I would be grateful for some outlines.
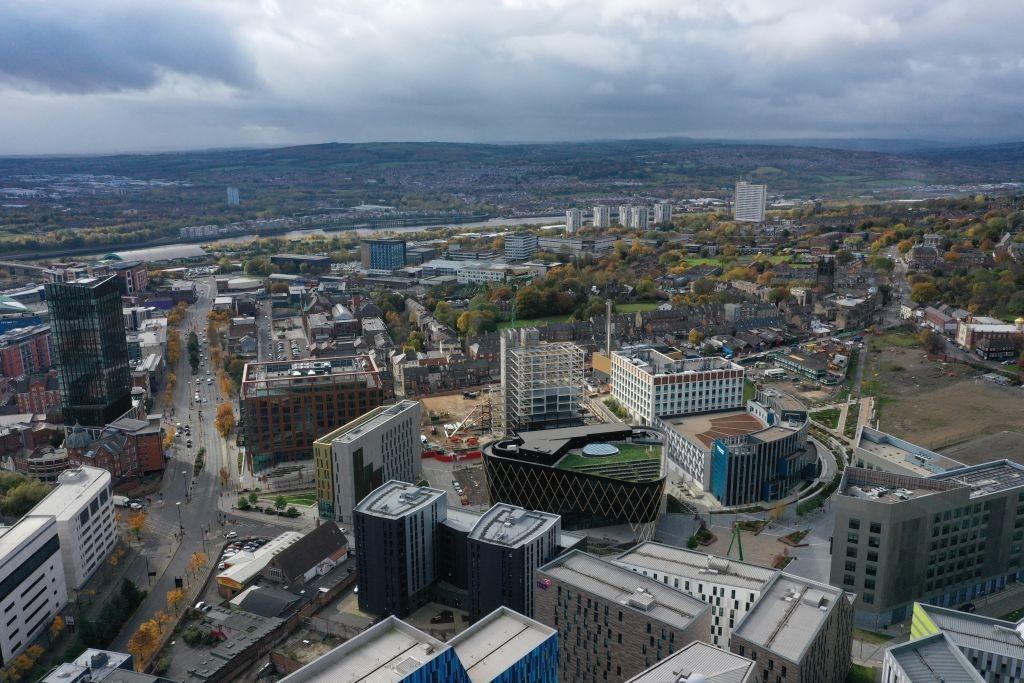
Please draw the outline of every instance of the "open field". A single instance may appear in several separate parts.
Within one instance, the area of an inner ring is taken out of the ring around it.
[[[1024,432],[1024,393],[1019,388],[998,386],[980,379],[981,373],[961,364],[929,361],[919,348],[906,345],[893,345],[871,354],[865,371],[862,392],[876,397],[877,413],[881,429],[928,448],[938,449],[965,442],[978,436],[997,433],[1007,430]],[[992,453],[990,459],[1005,455]]]
[[[638,302],[636,303],[631,303],[616,305],[615,309],[617,313],[629,313],[644,312],[657,309],[659,302]]]
[[[978,437],[944,449],[942,453],[967,465],[978,464],[1004,458],[1019,462],[1024,463],[1024,431],[1004,431]]]
[[[504,321],[497,323],[498,329],[503,329],[516,328],[545,326],[549,324],[567,322],[571,316],[568,314],[559,315],[537,318],[512,321]]]

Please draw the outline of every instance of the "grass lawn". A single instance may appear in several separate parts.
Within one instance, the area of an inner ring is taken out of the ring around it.
[[[298,492],[289,494],[288,493],[282,494],[288,505],[304,506],[309,507],[317,505],[317,501],[315,493],[310,492],[308,493]],[[266,495],[262,498],[272,504],[278,497],[278,495]]]
[[[844,427],[844,434],[848,437],[854,437],[857,429],[860,405],[859,403],[853,403],[848,407],[846,423]]]
[[[626,443],[615,443],[614,445],[619,449],[619,453],[611,456],[585,456],[580,453],[567,453],[558,464],[559,469],[576,469],[580,467],[643,461],[660,459],[660,448],[656,446],[649,446]]]
[[[855,627],[853,635],[854,639],[867,643],[878,644],[884,644],[892,640],[893,636],[864,629]]]
[[[570,314],[564,314],[562,315],[550,316],[532,319],[517,320],[513,323],[512,321],[502,321],[497,324],[497,328],[501,329],[544,326],[549,324],[566,322],[570,319]]]
[[[743,387],[743,399],[744,403],[749,400],[755,398],[756,394],[756,386],[750,381],[745,379]]]
[[[877,671],[875,668],[857,664],[852,664],[850,670],[846,679],[846,683],[874,683],[876,680]]]
[[[630,303],[618,305],[615,306],[615,311],[622,314],[629,313],[644,312],[654,310],[659,306],[659,302],[636,302],[634,303]]]
[[[831,408],[813,412],[810,414],[811,418],[823,424],[831,429],[837,429],[840,412],[839,408]]]
[[[916,334],[907,331],[899,330],[894,330],[878,336],[872,336],[869,342],[869,346],[872,351],[881,351],[892,347],[911,348],[920,346],[918,339]]]

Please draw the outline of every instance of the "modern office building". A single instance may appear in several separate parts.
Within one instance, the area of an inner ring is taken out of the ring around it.
[[[973,681],[991,683],[1019,683],[1024,677],[1024,639],[1022,622],[1007,621],[951,609],[914,603],[910,632],[911,641],[887,649],[885,656],[882,682],[919,683],[937,681],[936,675],[944,677],[945,681]]]
[[[744,367],[722,357],[686,359],[680,350],[662,345],[634,345],[612,352],[612,368],[611,381],[612,397],[637,421],[646,425],[654,424],[655,418],[736,409],[743,406]]]
[[[504,241],[505,256],[508,261],[513,262],[517,262],[529,260],[535,255],[538,250],[538,238],[536,234],[528,232],[516,232],[505,236]]]
[[[65,580],[69,594],[79,589],[95,574],[114,547],[117,537],[117,528],[111,491],[111,474],[105,470],[92,467],[79,467],[63,471],[57,478],[57,486],[31,510],[30,515],[55,517]]]
[[[311,271],[318,272],[326,270],[330,268],[331,260],[330,256],[324,255],[301,254],[289,253],[279,253],[270,256],[270,262],[285,269],[298,270],[305,266]]]
[[[647,541],[627,551],[616,558],[615,563],[642,575],[698,598],[711,607],[710,643],[718,647],[727,648],[733,629],[761,598],[762,594],[780,572],[774,569],[691,550]]]
[[[643,206],[630,206],[628,227],[640,230],[647,230],[649,223],[649,208],[645,205]]]
[[[594,205],[592,212],[592,223],[594,228],[608,228],[611,224],[611,212],[610,207],[602,205]]]
[[[0,376],[15,378],[47,371],[53,364],[50,351],[51,341],[50,325],[40,324],[11,330],[0,335]]]
[[[502,330],[500,345],[500,371],[504,405],[503,412],[506,432],[511,432],[567,427],[582,424],[582,404],[584,397],[584,349],[571,342],[541,342],[536,327]]]
[[[613,424],[526,432],[491,443],[483,449],[487,485],[491,500],[561,515],[563,529],[579,529],[628,523],[640,538],[649,538],[657,521],[665,482],[662,458],[662,436],[656,429]]]
[[[666,459],[671,469],[682,474],[694,488],[710,493],[724,506],[745,505],[760,501],[783,499],[805,482],[813,479],[818,471],[818,453],[813,443],[808,440],[809,420],[806,408],[797,400],[773,390],[759,392],[755,399],[748,401],[746,410],[732,410],[656,418],[656,424],[666,435]]]
[[[533,614],[533,573],[535,569],[553,559],[558,554],[561,522],[559,515],[529,510],[498,502],[480,518],[468,535],[469,585],[469,617],[472,622],[504,605],[528,617]]]
[[[313,445],[317,497],[320,517],[346,523],[352,523],[354,507],[364,498],[387,481],[396,480],[408,483],[417,483],[421,471],[422,449],[420,437],[422,405],[419,401],[405,400],[392,405],[379,407],[316,440]]]
[[[227,205],[232,206],[238,206],[240,203],[240,196],[239,189],[236,187],[230,186],[226,188],[226,199]]]
[[[767,189],[766,185],[751,184],[744,181],[737,181],[735,188],[733,210],[733,216],[736,221],[760,223],[764,221],[765,216]]]
[[[428,602],[430,587],[439,575],[437,524],[445,519],[447,493],[398,481],[389,481],[360,501],[355,510],[356,557],[361,584],[358,598],[360,610],[379,616],[391,615],[404,617]]]
[[[393,383],[385,378],[372,357],[367,354],[296,361],[249,363],[244,368],[240,394],[241,424],[247,455],[255,472],[269,468],[283,462],[308,459],[313,455],[313,442],[317,437],[351,421],[392,400],[394,396]]]
[[[559,648],[559,680],[563,683],[600,680],[625,681],[693,642],[707,640],[710,623],[710,607],[695,598],[607,561],[579,551],[573,551],[536,570],[535,619],[558,630]]]
[[[568,237],[548,236],[538,236],[538,249],[551,252],[559,256],[572,256],[577,257],[588,255],[596,257],[611,252],[617,239],[615,235],[605,236],[584,237],[572,236]]]
[[[93,427],[101,427],[115,421],[131,409],[131,369],[122,308],[121,293],[117,276],[112,275],[104,278],[82,279],[64,283],[46,283],[45,290],[49,312],[54,356],[60,382],[64,422],[68,427],[78,424]]]
[[[853,627],[853,596],[835,587],[787,574],[779,574],[764,590],[761,598],[735,626],[729,644],[729,651],[756,662],[756,680],[769,681],[783,680],[798,683],[843,683],[850,668]]]
[[[406,243],[403,239],[374,239],[361,241],[361,263],[363,268],[371,271],[390,272],[404,268],[406,264]]]
[[[573,234],[582,228],[582,211],[577,208],[571,208],[566,211],[566,234]]]
[[[284,678],[281,683],[477,683],[557,683],[558,647],[557,631],[506,608],[499,608],[445,643],[391,616]]]
[[[46,631],[53,619],[67,603],[67,590],[61,558],[61,550],[56,521],[52,516],[29,514],[12,526],[0,528],[0,608],[4,617],[0,621],[0,666],[6,667],[41,634]]]
[[[671,202],[659,202],[654,205],[654,223],[657,225],[671,223],[673,214],[673,206]]]
[[[753,661],[699,641],[695,641],[631,679],[626,683],[755,683],[755,666]]]
[[[848,466],[831,505],[835,515],[830,582],[857,594],[857,621],[865,626],[878,627],[907,619],[915,601],[953,608],[980,595],[993,593],[1023,579],[1021,550],[1024,543],[1024,465],[1002,460],[921,477]]]

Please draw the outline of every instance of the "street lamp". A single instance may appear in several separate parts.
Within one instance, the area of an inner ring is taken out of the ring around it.
[[[178,511],[179,530],[182,536],[184,535],[184,531],[182,522],[181,513],[181,508],[182,504],[180,500],[176,503],[177,513]]]

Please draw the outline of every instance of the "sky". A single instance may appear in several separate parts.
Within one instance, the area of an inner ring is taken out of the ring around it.
[[[554,141],[675,136],[748,139],[844,137],[998,141],[1024,139],[1024,53],[1020,42],[1024,5],[1020,0],[400,0],[5,0],[0,3],[0,154],[94,153],[370,141]]]

